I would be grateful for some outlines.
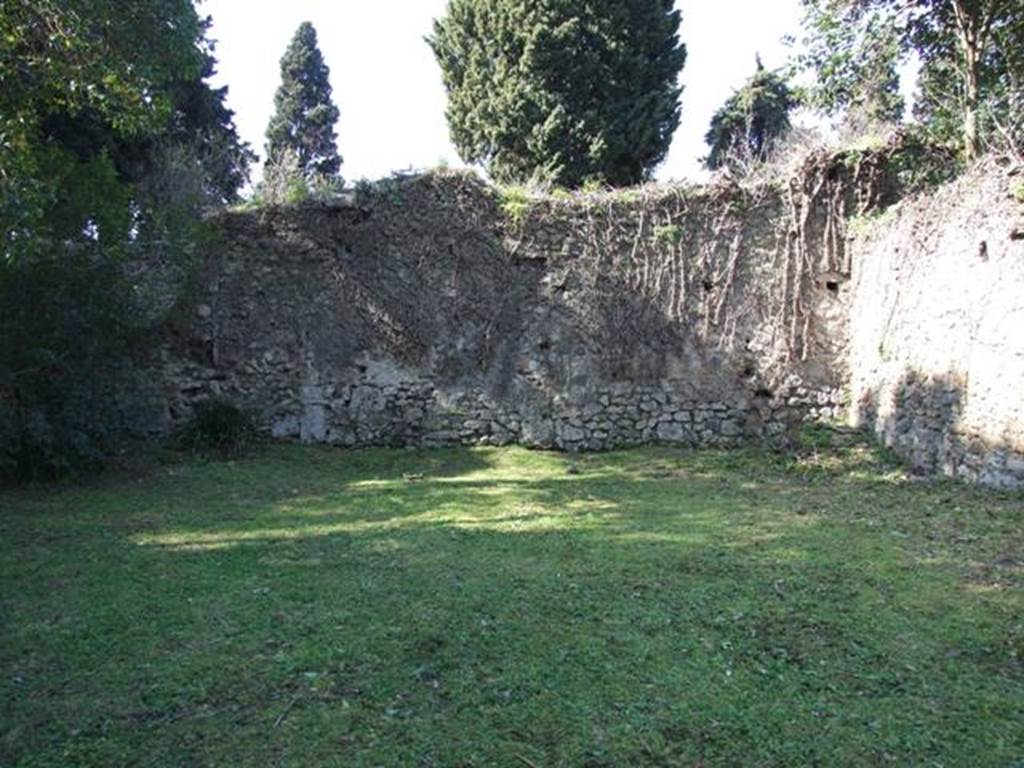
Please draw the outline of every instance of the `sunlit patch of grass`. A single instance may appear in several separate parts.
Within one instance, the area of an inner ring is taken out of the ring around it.
[[[909,480],[885,456],[860,445],[833,447],[820,434],[792,456],[747,451],[689,453],[662,447],[578,457],[513,449],[347,452],[284,445],[234,463],[191,462],[163,468],[149,478],[0,496],[0,766],[223,765],[467,766],[920,765],[1008,766],[1024,756],[1024,499],[1019,495]]]

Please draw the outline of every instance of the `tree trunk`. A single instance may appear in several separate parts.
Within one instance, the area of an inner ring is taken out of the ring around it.
[[[981,153],[981,144],[979,110],[980,103],[978,61],[975,50],[965,51],[967,58],[967,64],[965,72],[965,97],[963,134],[965,155],[967,160],[975,160]]]
[[[980,74],[982,57],[989,40],[993,20],[1004,6],[1004,0],[954,0],[953,5],[962,51],[964,84],[963,133],[965,155],[969,161],[981,155],[980,112],[981,101],[980,88]]]

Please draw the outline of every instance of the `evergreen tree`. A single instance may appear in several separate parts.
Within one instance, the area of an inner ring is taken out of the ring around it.
[[[281,60],[282,81],[275,96],[275,114],[271,119],[267,131],[267,163],[277,164],[288,149],[298,157],[300,171],[306,176],[334,177],[338,174],[342,161],[337,151],[335,126],[339,117],[339,111],[332,101],[332,89],[329,82],[329,70],[318,47],[317,34],[311,22],[303,22],[299,27]]]
[[[234,121],[234,112],[226,106],[228,86],[214,88],[206,81],[216,73],[216,60],[211,52],[205,53],[203,68],[199,77],[172,82],[169,87],[173,110],[167,133],[173,140],[190,147],[203,162],[208,198],[221,203],[237,202],[239,190],[248,182],[250,166],[257,158],[250,145],[239,137]]]
[[[758,56],[756,72],[740,90],[734,93],[714,115],[705,139],[711,150],[703,164],[713,170],[727,165],[734,160],[765,160],[777,144],[791,129],[790,113],[798,104],[796,97],[783,78],[776,73],[767,71]]]
[[[444,17],[437,21],[429,41],[439,63],[449,98],[447,113],[452,139],[463,161],[482,164],[498,182],[544,181],[572,188],[594,181],[623,187],[645,181],[665,156],[680,118],[678,77],[687,55],[678,38],[681,15],[674,8],[674,0],[450,0]]]

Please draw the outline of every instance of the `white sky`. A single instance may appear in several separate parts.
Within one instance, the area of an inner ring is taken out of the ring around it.
[[[335,102],[340,107],[339,148],[344,160],[342,175],[348,180],[383,177],[396,170],[431,167],[442,161],[458,166],[459,158],[450,142],[444,117],[445,97],[438,66],[423,38],[432,30],[432,20],[442,14],[447,0],[200,0],[199,13],[213,15],[212,38],[218,41],[219,73],[214,83],[229,85],[228,105],[234,110],[241,135],[262,155],[265,129],[272,111],[273,95],[280,81],[279,60],[300,22],[310,20],[318,31],[320,46],[330,70]],[[700,177],[699,158],[707,152],[702,139],[714,110],[754,72],[757,51],[768,68],[780,67],[789,56],[781,37],[799,32],[799,0],[677,0],[683,14],[681,34],[689,53],[682,77],[684,87],[682,120],[667,160],[657,174],[660,180]]]

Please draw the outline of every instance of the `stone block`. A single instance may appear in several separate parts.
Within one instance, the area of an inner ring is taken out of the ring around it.
[[[685,442],[689,441],[690,435],[688,430],[682,424],[675,422],[667,422],[659,425],[656,432],[658,439],[667,442]]]

